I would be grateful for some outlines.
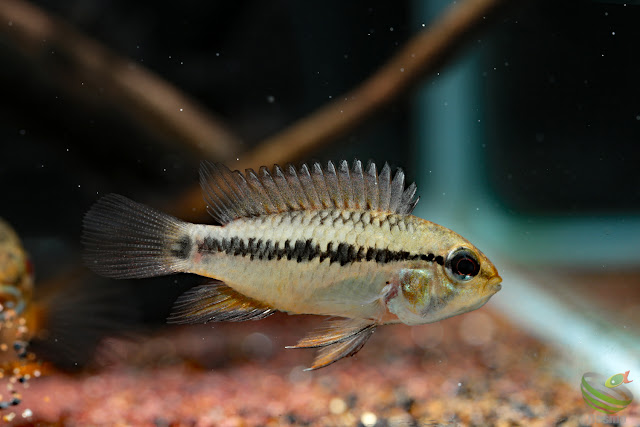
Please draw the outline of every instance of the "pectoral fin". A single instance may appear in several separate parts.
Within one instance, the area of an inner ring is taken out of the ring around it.
[[[274,313],[274,309],[239,293],[220,281],[213,281],[206,285],[195,287],[181,295],[175,303],[171,314],[166,322],[177,324],[189,324],[206,323],[212,321],[235,321],[258,320],[266,317]]]
[[[315,370],[329,365],[344,357],[352,356],[360,350],[376,329],[377,325],[368,320],[354,319],[341,319],[327,321],[322,327],[312,332],[306,337],[302,339],[294,346],[289,346],[286,348],[311,348],[322,347],[315,359],[313,365],[305,370]]]

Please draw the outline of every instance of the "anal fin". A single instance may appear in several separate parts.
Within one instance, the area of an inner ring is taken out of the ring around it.
[[[352,356],[360,350],[376,329],[377,325],[368,320],[356,319],[340,319],[328,321],[321,327],[311,333],[306,337],[302,339],[294,346],[289,346],[286,348],[313,348],[322,347],[318,353],[312,366],[305,370],[315,370],[329,365],[345,357]]]
[[[205,285],[194,287],[180,296],[174,304],[172,312],[166,322],[174,324],[189,324],[206,323],[212,321],[235,321],[257,320],[267,317],[277,311],[268,306],[243,295],[220,281],[212,281]]]

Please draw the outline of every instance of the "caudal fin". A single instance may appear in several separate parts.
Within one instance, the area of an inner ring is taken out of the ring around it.
[[[59,369],[74,371],[99,362],[95,360],[101,342],[107,338],[134,339],[136,329],[140,329],[141,314],[138,301],[133,297],[132,288],[126,283],[114,283],[110,280],[82,275],[78,277],[75,273],[64,275],[58,280],[39,284],[33,301],[28,307],[26,317],[36,319],[30,323],[30,333],[34,336],[30,339],[27,350],[34,352],[37,358],[52,363]]]
[[[120,195],[111,194],[102,198],[92,206],[85,216],[83,223],[84,229],[82,239],[85,249],[84,258],[89,268],[101,275],[113,278],[140,278],[164,275],[184,271],[191,247],[191,239],[188,233],[189,224]]]

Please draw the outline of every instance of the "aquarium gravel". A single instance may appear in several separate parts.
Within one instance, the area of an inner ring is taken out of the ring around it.
[[[292,317],[279,314],[260,322],[172,328],[160,335],[128,341],[109,341],[101,349],[104,367],[82,375],[53,374],[34,379],[22,393],[24,400],[14,414],[12,424],[184,426],[421,426],[425,425],[566,426],[590,425],[595,413],[583,403],[578,384],[567,383],[562,376],[562,359],[558,352],[519,331],[487,308],[434,324],[415,327],[391,326],[374,334],[368,347],[355,356],[323,370],[312,372],[303,371],[313,356],[312,351],[283,348],[320,322],[310,317]],[[636,402],[624,411],[625,425],[640,425],[640,410]]]

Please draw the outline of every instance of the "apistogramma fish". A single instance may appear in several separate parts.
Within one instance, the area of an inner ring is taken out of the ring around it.
[[[373,163],[363,170],[361,162],[356,160],[351,169],[345,160],[336,166],[330,162],[324,168],[318,163],[308,166],[252,170],[231,172],[225,165],[204,162],[200,169],[201,184],[209,212],[220,226],[187,223],[118,195],[108,195],[98,201],[85,216],[83,241],[88,265],[99,274],[114,278],[141,278],[183,272],[214,278],[209,284],[193,288],[178,299],[169,320],[173,323],[202,323],[212,321],[240,321],[264,318],[277,311],[299,314],[338,316],[296,344],[293,348],[322,347],[310,369],[320,368],[359,351],[379,325],[401,322],[410,325],[430,323],[479,308],[501,288],[501,279],[496,269],[486,256],[465,239],[449,229],[411,215],[417,201],[415,183],[405,188],[403,171],[398,170],[392,178],[390,168],[386,163],[379,173]]]

